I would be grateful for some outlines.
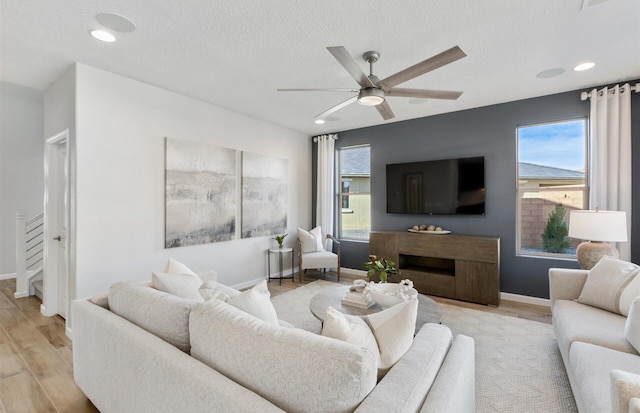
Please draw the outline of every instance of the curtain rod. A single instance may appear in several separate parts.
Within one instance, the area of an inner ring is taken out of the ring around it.
[[[580,96],[582,102],[586,100],[592,96],[592,92],[582,92]],[[631,85],[630,87],[630,91],[635,91],[636,93],[640,93],[640,83],[636,83],[635,85]],[[612,93],[614,91],[611,89],[609,89],[608,93]]]

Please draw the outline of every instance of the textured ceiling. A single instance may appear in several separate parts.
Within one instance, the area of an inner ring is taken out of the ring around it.
[[[0,80],[42,90],[48,88],[74,61],[123,75],[312,135],[374,125],[640,78],[640,0],[500,0],[478,1],[463,0],[263,1],[236,0],[227,2],[204,0],[172,1],[144,0],[1,0],[0,5]],[[319,126],[313,123],[313,117],[352,95],[342,92],[277,92],[276,88],[350,88],[358,85],[326,50],[327,46],[345,46],[366,73],[368,69],[360,54],[373,48],[381,53],[380,61],[374,65],[374,72],[381,79],[458,44],[469,56],[401,85],[412,88],[458,90],[465,92],[457,101],[427,100],[420,104],[409,104],[410,98],[387,98],[397,118],[384,122],[375,109],[354,104],[334,114],[338,119]],[[118,42],[107,44],[93,39],[87,32],[100,26],[94,16],[102,11],[124,15],[136,24],[135,32],[117,34]],[[538,72],[557,67],[567,69],[563,75],[546,79],[536,78]],[[596,62],[594,70],[576,73],[571,68],[587,59]]]

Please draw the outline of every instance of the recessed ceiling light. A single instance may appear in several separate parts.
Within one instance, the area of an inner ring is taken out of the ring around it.
[[[110,33],[102,30],[92,30],[90,33],[93,37],[99,40],[106,42],[113,42],[116,40],[114,36]]]
[[[120,32],[133,32],[135,29],[135,25],[132,21],[125,17],[114,13],[104,12],[106,13],[100,13],[95,16],[96,20],[102,25],[107,28],[113,31]]]
[[[595,65],[595,63],[591,62],[586,62],[581,64],[580,64],[575,67],[574,66],[574,71],[583,71],[588,70],[594,67]]]
[[[553,69],[548,69],[540,72],[535,76],[538,78],[550,78],[558,76],[566,72],[564,68],[551,68]]]
[[[325,122],[325,120],[323,119],[316,119],[315,122],[317,124],[324,124]]]

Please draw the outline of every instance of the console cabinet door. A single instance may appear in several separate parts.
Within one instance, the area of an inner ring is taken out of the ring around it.
[[[398,248],[398,234],[394,233],[374,232],[376,233],[370,233],[369,246],[370,255],[375,255],[379,258],[384,258],[394,262],[397,266],[399,265]]]
[[[469,261],[456,260],[455,270],[456,290],[456,299],[497,306],[499,305],[499,270],[497,264]]]

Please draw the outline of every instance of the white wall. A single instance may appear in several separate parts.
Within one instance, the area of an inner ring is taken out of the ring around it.
[[[15,273],[15,220],[16,212],[23,212],[28,219],[43,212],[44,162],[43,121],[43,92],[21,86],[0,82],[0,275]]]
[[[288,233],[295,234],[296,226],[310,226],[311,180],[311,139],[306,135],[118,75],[80,64],[76,66],[77,76],[76,133],[77,219],[76,245],[77,297],[83,297],[106,289],[118,280],[149,280],[153,270],[162,270],[169,257],[178,259],[194,270],[213,269],[218,271],[220,281],[229,285],[247,284],[266,275],[266,249],[276,244],[268,237],[254,238],[172,249],[164,249],[164,137],[209,143],[238,150],[266,154],[288,159],[289,178],[288,189]],[[288,246],[293,244],[296,236],[288,236]]]

